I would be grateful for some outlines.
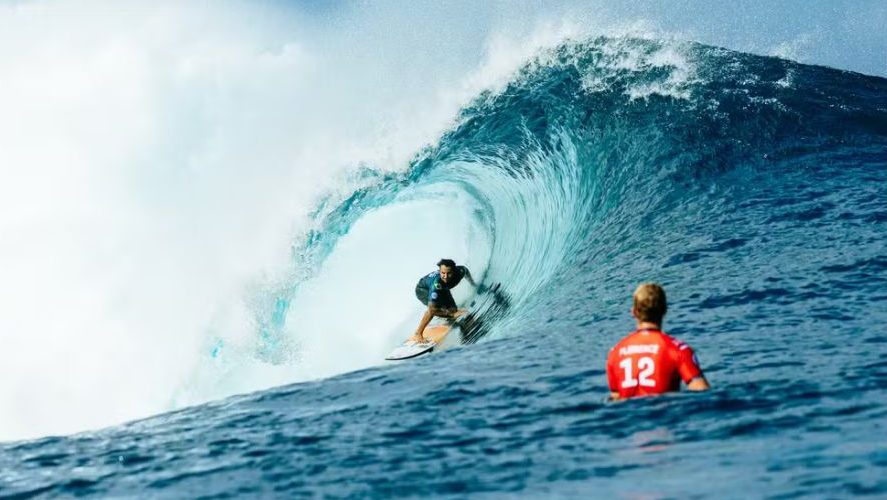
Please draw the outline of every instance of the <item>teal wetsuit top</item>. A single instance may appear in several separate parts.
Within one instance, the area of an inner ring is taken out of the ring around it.
[[[456,266],[454,276],[450,283],[444,283],[442,279],[439,271],[435,271],[420,279],[416,287],[416,296],[425,305],[432,304],[443,308],[454,309],[457,307],[455,301],[452,296],[450,289],[458,285],[465,276],[470,274],[465,266]]]

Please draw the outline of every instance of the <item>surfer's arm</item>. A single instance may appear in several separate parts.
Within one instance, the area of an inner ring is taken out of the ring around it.
[[[617,401],[621,399],[618,389],[620,381],[614,368],[615,364],[615,360],[613,357],[613,352],[612,349],[608,355],[606,371],[608,386],[610,390],[609,395],[609,401]]]
[[[425,328],[427,327],[434,315],[434,305],[429,305],[429,306],[424,314],[414,335],[415,338],[419,340],[424,340],[423,333]]]
[[[465,312],[454,308],[445,308],[437,306],[433,304],[429,304],[429,311],[431,311],[431,316],[434,316],[448,318],[455,318],[464,313]]]
[[[710,386],[704,376],[700,375],[700,376],[693,378],[687,385],[688,390],[693,391],[705,391],[710,389]]]
[[[464,313],[464,311],[453,309],[441,308],[430,302],[423,316],[415,333],[413,338],[419,341],[423,341],[424,339],[423,332],[435,315],[436,316],[450,318],[456,318]]]
[[[693,350],[687,345],[683,345],[678,352],[678,369],[682,378],[687,385],[688,390],[693,391],[705,391],[710,389],[710,385],[704,376]]]
[[[464,277],[469,283],[472,287],[477,288],[477,285],[473,279],[473,278],[470,272],[466,266],[464,269]]]

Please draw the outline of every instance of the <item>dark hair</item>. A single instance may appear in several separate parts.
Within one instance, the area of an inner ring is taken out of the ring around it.
[[[438,267],[442,266],[446,266],[452,268],[456,268],[456,263],[451,259],[441,259],[437,264]]]

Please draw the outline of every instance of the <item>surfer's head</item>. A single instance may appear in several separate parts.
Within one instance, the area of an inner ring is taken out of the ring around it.
[[[660,324],[667,310],[667,304],[665,291],[661,286],[655,283],[643,283],[636,288],[633,297],[632,315],[639,321]]]
[[[439,268],[441,279],[444,283],[449,283],[455,275],[456,268],[456,264],[453,260],[449,259],[441,259],[437,264]]]

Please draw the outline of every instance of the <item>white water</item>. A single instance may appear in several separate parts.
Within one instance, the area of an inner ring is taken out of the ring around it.
[[[161,3],[51,2],[5,2],[0,10],[0,308],[0,440],[94,428],[241,391],[341,372],[372,364],[419,308],[411,293],[415,281],[442,253],[480,267],[487,243],[477,240],[463,211],[445,219],[434,207],[395,206],[360,221],[290,311],[289,332],[299,348],[289,364],[271,366],[254,358],[251,347],[256,330],[250,298],[290,275],[289,247],[305,227],[315,196],[330,189],[348,191],[340,182],[342,172],[362,163],[386,170],[405,169],[412,154],[450,126],[458,108],[484,88],[497,87],[538,48],[590,33],[677,34],[683,37],[876,72],[887,73],[882,59],[883,35],[859,35],[853,21],[864,27],[884,16],[877,3],[860,3],[830,32],[803,25],[805,19],[828,18],[830,7],[813,8],[790,26],[764,31],[742,42],[736,31],[718,28],[731,11],[720,7],[698,20],[655,5],[627,8],[584,3],[582,8],[545,5],[516,10],[508,3],[434,5],[392,4],[341,5],[306,11],[272,2]],[[364,292],[347,289],[354,277],[367,275],[378,307],[359,301]],[[224,357],[210,360],[207,354],[215,338],[225,340]],[[331,351],[345,340],[356,348],[344,357]],[[359,333],[352,328],[354,316],[373,324]],[[376,262],[389,272],[376,278]]]

